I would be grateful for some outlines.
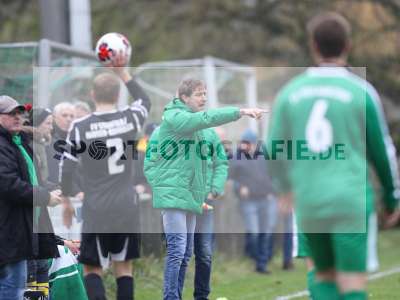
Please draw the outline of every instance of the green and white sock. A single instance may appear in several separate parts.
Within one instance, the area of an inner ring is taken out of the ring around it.
[[[315,299],[314,293],[315,277],[315,269],[311,269],[313,270],[307,272],[307,284],[308,290],[310,294],[310,299],[313,300]]]
[[[338,290],[336,285],[334,282],[322,281],[315,281],[314,285],[313,286],[313,300],[339,300],[340,298]]]

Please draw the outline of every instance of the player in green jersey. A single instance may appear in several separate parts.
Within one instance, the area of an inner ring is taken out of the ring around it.
[[[315,268],[314,263],[311,257],[311,253],[309,248],[309,244],[305,235],[305,234],[297,231],[297,227],[294,221],[293,233],[294,241],[293,239],[294,247],[293,256],[297,258],[304,259],[307,271],[307,288],[309,292],[310,299],[313,299],[313,291],[315,280]],[[376,272],[379,268],[379,264],[377,252],[377,243],[378,223],[377,216],[376,212],[372,212],[368,218],[368,223],[367,228],[368,232],[367,241],[367,256],[366,269],[368,273]],[[397,224],[398,216],[393,215],[392,220],[387,220],[384,227],[391,227]]]
[[[312,19],[308,27],[312,54],[317,66],[309,69],[288,83],[279,94],[276,100],[267,141],[267,145],[271,158],[270,168],[275,177],[276,189],[287,198],[293,198],[299,229],[306,236],[317,273],[314,289],[314,299],[366,299],[365,287],[366,281],[367,219],[373,210],[374,194],[369,176],[369,164],[374,168],[383,188],[382,196],[386,212],[390,217],[397,208],[400,194],[395,152],[382,111],[379,96],[371,84],[350,72],[346,67],[348,54],[350,47],[350,25],[343,17],[335,13],[325,13]]]

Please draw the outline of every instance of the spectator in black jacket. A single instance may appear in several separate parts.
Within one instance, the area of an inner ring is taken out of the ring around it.
[[[246,236],[246,246],[250,256],[255,260],[256,266],[256,272],[268,274],[267,265],[270,254],[268,252],[269,246],[276,221],[276,203],[270,178],[267,172],[267,164],[262,152],[257,156],[257,137],[255,133],[250,130],[246,130],[241,139],[241,147],[233,158],[230,165],[230,178],[234,180],[235,193],[238,197],[240,201],[240,208],[243,218],[247,235]]]
[[[8,96],[0,96],[0,228],[0,299],[21,300],[26,283],[27,271],[26,259],[35,259],[48,258],[56,256],[56,243],[46,206],[59,204],[62,200],[59,191],[52,191],[40,186],[41,180],[37,173],[32,157],[32,149],[29,145],[29,139],[22,131],[24,106],[19,105],[17,101]]]

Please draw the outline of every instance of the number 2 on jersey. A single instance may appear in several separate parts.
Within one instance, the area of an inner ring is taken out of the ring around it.
[[[108,139],[106,140],[106,144],[107,148],[115,148],[115,152],[108,158],[108,170],[110,175],[113,175],[118,174],[124,172],[126,166],[122,165],[118,165],[117,163],[120,159],[124,152],[123,140],[120,138],[111,138],[113,139]]]
[[[328,108],[328,104],[326,100],[322,99],[318,99],[315,103],[312,108],[309,118],[307,122],[305,135],[307,141],[308,147],[312,152],[317,153],[321,153],[327,151],[332,144],[333,140],[333,133],[332,126],[330,122],[326,117],[326,113]]]

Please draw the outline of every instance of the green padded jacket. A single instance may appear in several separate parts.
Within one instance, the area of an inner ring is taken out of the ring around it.
[[[234,121],[240,118],[239,107],[227,107],[198,112],[193,112],[180,98],[175,98],[165,107],[161,125],[153,133],[148,143],[144,165],[144,172],[153,192],[153,207],[162,209],[169,208],[180,209],[202,214],[202,205],[209,192],[214,190],[217,194],[222,192],[220,183],[213,184],[211,180],[207,180],[208,169],[212,141],[207,140],[207,137],[211,137],[211,133],[203,129],[217,126]],[[223,160],[224,156],[217,146],[213,145],[213,151]]]

